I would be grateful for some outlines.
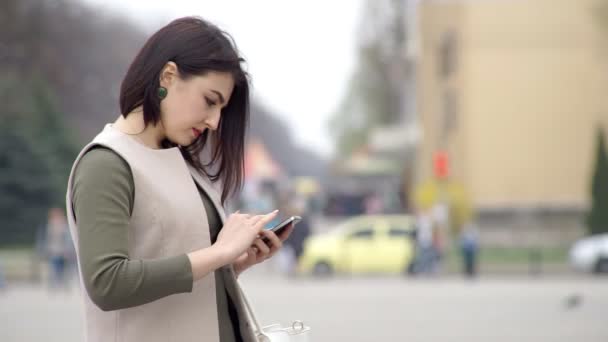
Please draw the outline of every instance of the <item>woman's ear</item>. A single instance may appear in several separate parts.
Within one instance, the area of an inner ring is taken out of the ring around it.
[[[159,79],[160,86],[167,88],[171,86],[173,82],[175,82],[176,78],[179,77],[179,72],[177,66],[173,61],[168,61],[165,65],[161,71]]]

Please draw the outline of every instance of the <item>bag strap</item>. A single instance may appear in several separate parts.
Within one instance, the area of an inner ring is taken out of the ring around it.
[[[235,276],[236,282],[235,280],[236,287],[243,302],[244,302],[247,313],[247,314],[252,322],[253,323],[254,331],[257,334],[263,334],[262,327],[257,319],[252,306],[241,286],[239,281],[238,281]]]
[[[257,338],[263,337],[268,338],[262,329],[262,327],[257,319],[256,315],[254,313],[253,308],[242,288],[238,280],[235,277],[236,281],[236,286],[241,298],[245,305],[246,310],[253,324],[254,330],[254,334],[255,332]],[[294,321],[292,327],[294,331],[305,332],[309,331],[311,329],[308,327],[306,327],[302,321]],[[264,341],[268,340],[263,340]]]

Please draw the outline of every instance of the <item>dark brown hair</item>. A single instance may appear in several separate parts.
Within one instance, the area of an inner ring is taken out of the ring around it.
[[[233,40],[228,34],[209,22],[197,17],[185,17],[173,21],[150,37],[131,64],[122,83],[120,93],[120,104],[121,114],[125,117],[137,107],[142,106],[145,125],[156,124],[160,121],[160,99],[157,94],[160,83],[160,74],[167,62],[171,61],[176,64],[181,78],[186,79],[193,76],[201,76],[211,71],[232,73],[234,80],[234,88],[228,104],[224,107],[217,131],[210,133],[207,129],[191,146],[179,147],[185,160],[204,173],[214,182],[220,180],[223,186],[222,202],[242,188],[244,161],[244,140],[249,117],[249,89],[248,76],[242,67],[243,60],[239,55]],[[210,155],[207,161],[203,162],[201,154],[209,142],[211,143]],[[165,140],[162,147],[176,147],[174,143]]]

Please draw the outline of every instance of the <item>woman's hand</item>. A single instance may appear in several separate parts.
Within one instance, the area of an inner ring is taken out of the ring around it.
[[[279,237],[272,231],[264,229],[258,238],[256,238],[253,244],[241,255],[237,258],[233,264],[235,271],[238,275],[253,265],[260,263],[274,256],[281,247],[283,243],[289,236],[293,230],[294,225],[292,223],[280,233]],[[263,236],[269,239],[267,243],[262,240]]]
[[[274,219],[278,211],[265,215],[258,215],[254,216],[237,213],[230,215],[219,234],[215,243],[210,248],[203,248],[187,254],[192,268],[193,282],[201,279],[211,272],[228,264],[233,264],[237,258],[243,254],[253,244],[255,239],[261,234],[263,229],[266,224]]]
[[[215,246],[223,250],[227,258],[231,263],[241,256],[251,247],[258,236],[263,233],[264,226],[276,217],[278,210],[265,215],[253,215],[241,214],[237,211],[229,216],[219,234]]]

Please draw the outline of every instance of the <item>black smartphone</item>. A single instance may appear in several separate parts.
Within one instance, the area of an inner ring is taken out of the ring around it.
[[[302,220],[303,219],[299,216],[291,216],[273,227],[269,228],[266,229],[272,231],[277,235],[280,235],[284,229],[288,227],[291,223],[296,224]],[[267,237],[263,237],[263,241],[268,241]]]

